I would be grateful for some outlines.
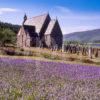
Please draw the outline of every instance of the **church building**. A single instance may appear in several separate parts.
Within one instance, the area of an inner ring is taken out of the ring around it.
[[[43,14],[43,15],[32,17],[34,18],[27,18],[26,14],[24,17],[24,19],[22,25],[17,35],[17,46],[22,48],[27,47],[39,47],[50,48],[54,48],[61,49],[63,41],[63,36],[59,23],[57,19],[53,19],[53,20],[51,19],[49,14]]]

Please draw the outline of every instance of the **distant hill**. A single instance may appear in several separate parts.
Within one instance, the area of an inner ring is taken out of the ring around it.
[[[100,44],[100,29],[96,29],[94,30],[84,31],[80,32],[76,32],[64,35],[64,41],[74,41],[87,42],[99,42]]]
[[[9,23],[5,23],[0,21],[0,31],[1,31],[5,29],[11,29],[13,32],[18,33],[18,31],[20,27],[19,25],[14,25]]]

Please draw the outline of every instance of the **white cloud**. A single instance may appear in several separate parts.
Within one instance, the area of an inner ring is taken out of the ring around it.
[[[9,12],[18,12],[19,10],[18,9],[8,8],[0,8],[0,14],[6,13]]]
[[[74,10],[64,6],[62,6],[56,5],[58,6],[50,7],[51,8],[47,7],[46,8],[44,7],[39,7],[42,9],[36,9],[38,8],[37,6],[33,6],[33,9],[31,10],[26,10],[25,13],[26,11],[29,15],[29,17],[32,16],[38,15],[39,13],[42,14],[43,12],[47,12],[49,11],[51,17],[52,15],[52,18],[56,18],[57,17],[59,21],[61,28],[63,32],[63,34],[67,34],[73,32],[82,31],[89,30],[93,29],[100,28],[100,14],[88,13],[90,12],[86,13],[85,12],[83,13],[77,12]],[[5,19],[6,19],[9,21],[7,22],[12,22],[12,18],[13,20],[13,22],[18,23],[18,24],[22,22],[23,14],[24,11],[21,10],[21,13],[20,18],[18,17],[16,22],[15,17],[12,17],[17,15],[14,13],[13,16],[8,15],[7,16],[6,18],[5,17],[2,16],[1,18],[5,21]],[[0,14],[1,14],[9,12],[19,12],[20,10],[16,9],[8,8],[0,8]],[[10,16],[10,18],[8,19],[7,18],[8,16]],[[19,19],[19,23],[18,21]]]
[[[99,14],[89,13],[90,12],[86,13],[83,13],[77,12],[67,7],[56,5],[58,6],[56,6],[51,9],[51,14],[52,12],[53,16],[57,16],[61,19],[66,20],[66,19],[73,20],[94,20],[97,19],[95,20],[99,19],[100,21],[100,12]]]
[[[67,7],[60,6],[56,6],[50,9],[51,10],[51,14],[53,18],[56,18],[56,15],[58,19],[62,30],[63,34],[66,34],[74,32],[83,31],[89,30],[96,29],[100,28],[100,22],[99,24],[100,20],[100,13],[96,14],[98,13],[85,12],[81,13],[83,12],[78,12],[73,9],[71,9]]]
[[[76,14],[72,13],[74,14],[64,15],[59,15],[60,18],[64,19],[68,19],[72,20],[70,19],[75,20],[95,20],[99,19],[100,21],[100,15],[92,15],[94,14],[90,15],[84,15],[86,14],[82,15]]]
[[[54,8],[59,11],[63,13],[70,13],[72,11],[68,8],[63,6],[55,6]]]

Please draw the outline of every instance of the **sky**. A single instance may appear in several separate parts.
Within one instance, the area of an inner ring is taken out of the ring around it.
[[[0,21],[7,22],[9,23],[21,25],[23,21],[23,17],[25,13],[27,14],[28,18],[46,13],[49,13],[52,19],[56,19],[57,18],[61,27],[63,34],[67,34],[72,32],[83,31],[89,30],[96,29],[100,28],[100,0],[0,0]]]

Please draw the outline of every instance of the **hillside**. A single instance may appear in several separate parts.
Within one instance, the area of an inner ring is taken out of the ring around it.
[[[80,32],[76,32],[64,35],[64,41],[74,41],[87,42],[100,42],[100,29],[96,29],[94,30],[84,31]]]
[[[14,32],[17,33],[20,27],[19,25],[14,25],[9,23],[5,23],[0,21],[0,31],[1,31],[5,29],[10,29]]]

